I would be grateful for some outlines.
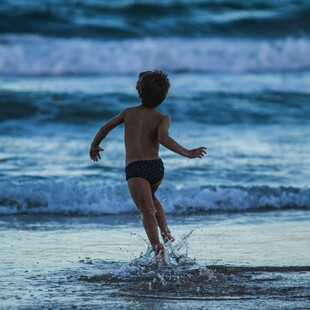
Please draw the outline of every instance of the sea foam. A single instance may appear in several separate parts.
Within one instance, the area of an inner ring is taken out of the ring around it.
[[[3,181],[0,185],[0,214],[4,215],[15,214],[60,214],[93,215],[116,214],[128,214],[137,211],[129,195],[126,184],[106,185],[102,182],[95,182],[39,180],[25,182]],[[202,214],[208,212],[233,212],[256,211],[283,209],[310,209],[310,188],[254,186],[250,187],[233,186],[235,187],[213,186],[185,188],[178,188],[171,184],[167,184],[162,187],[158,193],[157,197],[163,204],[167,213],[173,213],[182,215],[191,214]]]
[[[99,40],[79,38],[50,38],[32,35],[1,35],[0,40],[0,74],[5,75],[93,75],[114,74],[125,74],[134,73],[155,68],[159,68],[172,72],[258,72],[291,71],[301,71],[310,69],[310,40],[306,38],[291,38],[271,40],[264,40],[213,38],[152,38],[116,40]]]

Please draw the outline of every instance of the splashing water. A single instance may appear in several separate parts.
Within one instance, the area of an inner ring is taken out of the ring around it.
[[[114,294],[132,297],[140,297],[177,300],[237,300],[241,299],[254,300],[258,298],[285,298],[288,294],[294,299],[296,294],[299,304],[303,305],[308,295],[308,286],[310,279],[310,267],[263,267],[227,266],[201,266],[193,259],[189,257],[189,244],[188,240],[193,230],[183,236],[179,242],[169,242],[165,244],[165,256],[167,265],[160,264],[149,244],[145,252],[128,264],[88,259],[81,261],[105,272],[94,276],[80,276],[79,280],[91,283],[99,283],[114,290]],[[149,242],[140,236],[147,243]]]
[[[134,283],[134,287],[127,285],[118,291],[122,294],[127,295],[132,295],[138,290],[140,295],[147,295],[151,292],[173,292],[176,290],[181,290],[192,283],[193,285],[198,277],[205,279],[213,277],[213,272],[205,267],[198,265],[194,259],[189,257],[189,238],[193,232],[193,230],[183,236],[179,242],[173,243],[170,241],[164,244],[165,250],[165,265],[160,258],[156,257],[150,245],[143,254],[142,252],[139,257],[133,260],[130,264],[119,269],[116,275],[119,279],[127,280],[130,283]],[[199,291],[199,286],[194,289]]]
[[[140,257],[132,261],[129,266],[140,267],[138,266],[145,267],[152,267],[150,268],[159,267],[163,267],[170,268],[178,266],[190,266],[196,264],[195,260],[190,258],[188,255],[188,240],[194,230],[191,230],[188,234],[184,235],[179,242],[174,244],[170,241],[164,244],[165,251],[165,255],[167,266],[163,266],[163,265],[160,259],[156,258],[152,249],[149,245],[148,246],[145,253],[141,253]],[[143,237],[139,236],[147,243],[148,243]]]
[[[165,259],[167,264],[164,264],[159,258],[155,256],[154,252],[149,244],[142,236],[137,235],[148,244],[146,251],[127,265],[122,265],[117,271],[112,274],[106,274],[101,276],[89,277],[83,276],[79,278],[90,282],[103,281],[107,280],[121,282],[126,281],[128,284],[135,283],[135,287],[139,286],[139,291],[162,290],[171,289],[176,286],[183,285],[194,280],[197,275],[197,272],[202,275],[209,271],[205,268],[198,265],[195,260],[189,257],[188,240],[194,230],[191,230],[190,232],[183,236],[179,242],[175,243],[168,242],[164,244],[165,250]],[[129,285],[130,290],[131,285]]]

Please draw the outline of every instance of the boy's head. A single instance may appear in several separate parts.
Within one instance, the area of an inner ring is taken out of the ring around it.
[[[142,101],[142,105],[148,108],[154,108],[160,105],[167,95],[170,84],[169,80],[167,76],[164,72],[157,70],[152,71],[147,71],[139,73],[139,78],[136,85],[136,88]]]

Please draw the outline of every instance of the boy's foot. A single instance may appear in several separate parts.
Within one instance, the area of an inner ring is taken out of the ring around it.
[[[170,241],[171,242],[175,241],[175,238],[172,236],[170,231],[166,231],[168,232],[163,233],[165,232],[161,232],[161,235],[163,239],[164,243],[166,243]]]
[[[154,247],[154,251],[156,259],[156,260],[161,259],[162,262],[164,266],[167,266],[167,262],[165,256],[165,250],[163,245],[161,244],[159,244]]]

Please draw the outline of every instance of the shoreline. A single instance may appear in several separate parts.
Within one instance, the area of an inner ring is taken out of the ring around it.
[[[264,213],[230,214],[206,216],[193,216],[185,217],[168,215],[167,220],[171,230],[177,241],[185,235],[192,233],[188,240],[190,255],[200,263],[228,265],[263,266],[310,266],[310,251],[308,247],[308,241],[310,237],[310,212],[297,210],[299,211],[279,211]],[[105,260],[124,261],[129,261],[145,250],[147,245],[145,233],[138,213],[128,216],[113,215],[93,217],[33,216],[24,216],[0,217],[0,236],[3,241],[0,249],[4,260],[9,257],[14,260],[14,253],[19,254],[25,252],[30,260],[36,253],[40,256],[44,252],[49,252],[52,258],[54,252],[59,253],[57,246],[64,251],[63,256],[71,260],[77,255],[72,257],[66,250],[70,249],[80,257],[92,254]]]

